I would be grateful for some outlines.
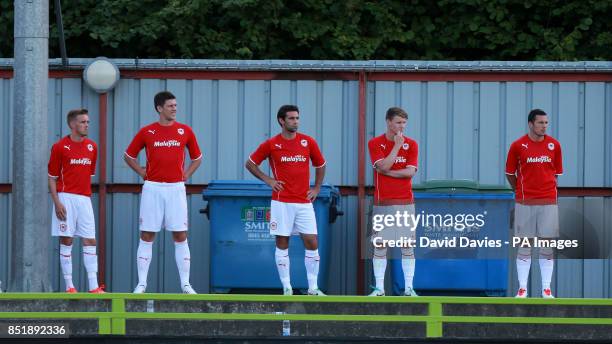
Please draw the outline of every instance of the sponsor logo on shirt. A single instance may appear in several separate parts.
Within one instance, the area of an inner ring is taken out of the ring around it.
[[[282,149],[282,145],[280,144],[274,144],[275,147],[279,149]]]
[[[395,163],[405,163],[407,162],[406,158],[402,156],[399,156],[395,158]]]
[[[168,140],[166,141],[155,141],[153,145],[155,147],[180,147],[181,143],[177,140]]]
[[[73,165],[91,165],[92,163],[90,159],[89,158],[85,158],[75,159],[74,158],[70,160],[70,164]]]
[[[539,157],[528,157],[526,161],[528,163],[548,163],[552,162],[552,160],[549,156],[543,155]]]
[[[296,155],[292,156],[282,156],[280,160],[282,161],[280,162],[306,162],[307,160],[307,158],[305,156],[301,155]]]
[[[155,130],[148,130],[149,133],[154,134],[155,134]]]
[[[64,145],[64,148],[68,149],[69,150],[70,150],[70,146],[68,145]]]
[[[528,144],[521,144],[521,146],[522,146],[526,149],[528,149]]]

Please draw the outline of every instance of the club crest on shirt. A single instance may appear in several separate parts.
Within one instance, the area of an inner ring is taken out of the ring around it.
[[[270,230],[272,230],[273,231],[277,229],[277,223],[273,221],[271,221],[269,226]]]
[[[178,128],[177,130],[178,134],[183,135],[184,133],[184,129],[182,128]]]
[[[303,147],[307,147],[308,143],[306,139],[302,139],[301,142],[301,144]]]
[[[553,149],[554,151],[555,147],[554,143],[550,142],[549,144],[548,142],[548,149],[552,151]]]
[[[409,144],[408,143],[404,143],[402,146],[402,147],[404,150],[408,150],[409,146]]]
[[[90,152],[93,151],[93,145],[92,144],[88,144],[87,147],[87,148]]]
[[[64,223],[60,223],[59,228],[61,232],[65,232],[67,229],[67,225]]]

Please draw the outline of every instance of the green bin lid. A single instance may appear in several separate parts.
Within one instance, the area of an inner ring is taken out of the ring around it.
[[[439,193],[478,193],[482,192],[491,193],[512,193],[512,189],[506,185],[484,184],[480,184],[472,180],[429,180],[413,186],[413,191]]]

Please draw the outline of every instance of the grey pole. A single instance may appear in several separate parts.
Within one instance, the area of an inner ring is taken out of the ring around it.
[[[48,0],[14,0],[14,91],[13,148],[12,217],[11,246],[13,259],[10,265],[9,292],[30,292],[51,291],[49,258],[50,238],[47,181],[48,140],[47,121],[49,6]]]

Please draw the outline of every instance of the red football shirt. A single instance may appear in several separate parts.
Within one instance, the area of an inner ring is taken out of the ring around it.
[[[540,142],[532,141],[527,134],[512,143],[509,150],[506,165],[506,174],[517,175],[517,182],[515,196],[517,202],[525,204],[557,204],[557,181],[555,176],[563,174],[562,159],[562,151],[559,142],[550,136],[545,136],[543,141]]]
[[[309,165],[311,160],[314,168],[319,168],[324,166],[326,162],[315,140],[307,135],[297,133],[294,139],[285,139],[279,134],[262,143],[250,157],[250,160],[257,165],[267,158],[269,158],[269,162],[275,179],[284,182],[282,191],[278,192],[273,192],[272,199],[283,202],[292,203],[308,203],[307,194],[310,184]]]
[[[375,188],[374,195],[374,201],[376,205],[405,204],[415,203],[412,190],[412,178],[396,178],[381,174],[374,170],[374,184]],[[398,153],[391,170],[399,170],[404,169],[410,166],[417,168],[418,164],[418,145],[416,141],[408,137],[404,136],[404,142]],[[394,145],[394,141],[388,140],[384,134],[373,138],[368,142],[368,147],[373,167],[380,161],[387,157],[391,152]]]
[[[87,138],[80,142],[74,142],[68,135],[54,144],[51,149],[51,153],[48,165],[48,174],[50,177],[57,178],[57,191],[87,196],[91,196],[91,176],[95,175],[97,155],[97,146],[95,142]]]
[[[140,151],[145,147],[146,155],[146,173],[145,180],[156,182],[173,183],[183,181],[183,177],[185,156],[185,148],[187,146],[191,160],[196,160],[201,159],[202,155],[195,136],[191,128],[183,123],[175,122],[169,126],[163,126],[156,122],[142,128],[136,135],[125,152],[128,157],[136,159]]]

